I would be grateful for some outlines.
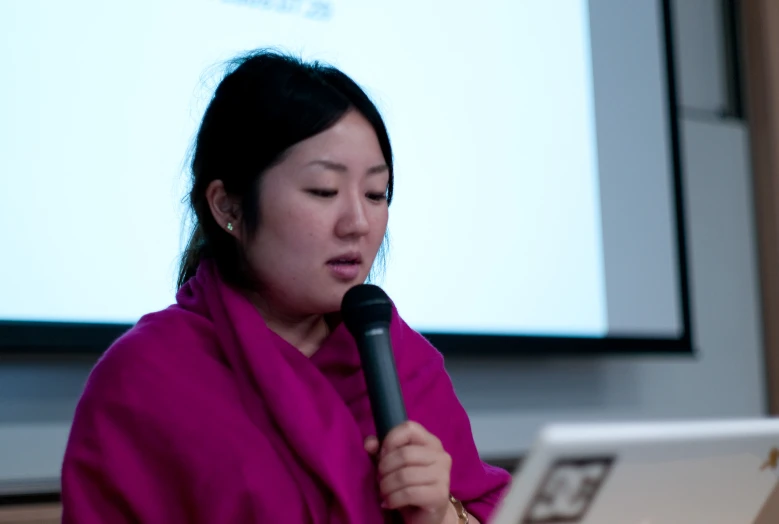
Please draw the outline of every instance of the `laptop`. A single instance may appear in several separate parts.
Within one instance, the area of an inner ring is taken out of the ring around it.
[[[688,422],[567,424],[546,426],[540,433],[491,522],[499,524],[779,524],[779,419],[759,419]]]

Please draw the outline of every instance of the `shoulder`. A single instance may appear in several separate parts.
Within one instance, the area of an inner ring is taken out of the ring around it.
[[[62,465],[63,497],[72,507],[82,496],[84,505],[104,503],[120,505],[123,512],[128,506],[139,512],[159,511],[163,516],[136,520],[163,522],[181,522],[187,519],[177,511],[192,506],[194,500],[205,521],[218,521],[206,515],[228,506],[260,505],[259,494],[272,492],[273,487],[288,486],[292,481],[272,479],[263,473],[268,469],[283,470],[266,434],[255,425],[244,404],[233,371],[222,359],[218,340],[208,320],[174,308],[146,316],[112,345],[94,367],[76,409]]]
[[[164,310],[146,315],[110,346],[93,367],[82,396],[81,402],[93,405],[104,403],[110,399],[124,402],[130,399],[137,399],[171,391],[175,386],[201,379],[210,372],[220,367],[219,346],[212,325],[208,319],[174,305]]]
[[[208,322],[190,316],[188,312],[170,308],[144,317],[130,330],[116,341],[97,362],[89,376],[77,405],[71,432],[72,442],[92,441],[94,434],[123,435],[113,440],[130,439],[143,442],[153,437],[180,443],[193,434],[200,434],[202,439],[237,425],[243,427],[245,416],[234,374],[222,357],[218,340]],[[105,439],[99,446],[116,446]],[[144,448],[152,449],[156,444],[147,444]]]
[[[440,351],[436,348],[418,331],[410,326],[402,317],[393,304],[393,314],[391,326],[391,336],[399,373],[406,377],[428,372],[435,373],[445,372],[444,365],[444,358]]]
[[[129,330],[113,343],[106,353],[105,357],[118,358],[126,358],[131,355],[138,355],[147,357],[158,356],[161,346],[173,349],[182,345],[195,343],[202,345],[215,340],[212,322],[207,318],[199,314],[184,309],[175,304],[166,309],[145,315]]]

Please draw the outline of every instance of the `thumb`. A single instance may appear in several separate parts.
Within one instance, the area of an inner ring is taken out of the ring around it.
[[[365,439],[364,444],[364,448],[370,455],[374,455],[378,452],[379,448],[379,442],[376,436],[370,436]]]

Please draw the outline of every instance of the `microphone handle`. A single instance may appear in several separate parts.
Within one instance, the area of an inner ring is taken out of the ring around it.
[[[383,441],[389,431],[407,420],[407,415],[396,369],[390,338],[388,324],[381,324],[367,325],[358,344],[372,411],[379,441]]]

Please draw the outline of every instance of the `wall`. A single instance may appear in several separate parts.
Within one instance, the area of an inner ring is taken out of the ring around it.
[[[463,402],[471,414],[478,445],[487,456],[512,456],[526,448],[541,425],[551,421],[662,419],[761,416],[767,412],[761,333],[755,232],[747,130],[744,123],[721,116],[729,113],[723,27],[719,0],[676,0],[674,4],[677,71],[680,97],[687,240],[690,268],[693,333],[696,349],[695,358],[646,357],[604,358],[596,360],[449,360],[449,368]]]
[[[675,5],[680,88],[683,107],[682,130],[694,333],[696,357],[639,357],[584,359],[449,359],[448,366],[459,394],[471,416],[477,443],[486,457],[516,456],[527,448],[539,426],[550,421],[636,419],[657,419],[758,416],[766,413],[763,361],[760,336],[759,303],[747,133],[744,124],[720,118],[726,99],[719,0],[678,0]],[[60,459],[75,403],[91,366],[92,360],[41,361],[0,361],[0,491],[25,482],[42,490],[56,485]]]

